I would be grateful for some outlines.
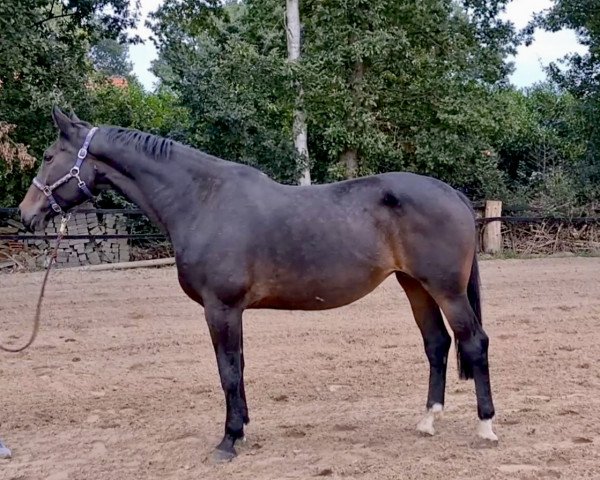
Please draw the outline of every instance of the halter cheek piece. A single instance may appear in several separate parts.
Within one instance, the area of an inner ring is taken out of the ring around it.
[[[45,185],[35,177],[31,183],[44,193],[48,200],[52,209],[57,213],[65,215],[65,213],[56,200],[53,195],[53,191],[73,178],[77,179],[79,189],[83,191],[90,199],[93,198],[93,194],[89,189],[84,181],[79,176],[81,165],[87,156],[90,143],[98,128],[94,126],[87,134],[82,148],[78,151],[77,158],[75,165],[71,168],[69,172],[51,185]]]

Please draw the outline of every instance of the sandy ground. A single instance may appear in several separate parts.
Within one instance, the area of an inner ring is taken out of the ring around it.
[[[431,438],[421,437],[414,428],[424,411],[428,369],[420,337],[401,289],[392,278],[360,302],[344,308],[323,312],[254,311],[245,315],[246,376],[251,420],[247,430],[248,441],[232,464],[214,465],[207,460],[221,436],[224,408],[215,362],[201,308],[186,297],[179,288],[174,268],[112,272],[55,272],[51,277],[40,336],[32,348],[19,355],[0,354],[0,434],[13,450],[12,460],[0,460],[0,479],[70,480],[75,479],[248,479],[331,478],[382,479],[575,479],[600,478],[600,258],[556,258],[532,260],[501,260],[481,262],[484,287],[484,325],[491,338],[490,363],[497,412],[496,431],[501,440],[496,448],[481,448],[473,441],[477,422],[473,383],[458,381],[454,361],[449,366],[445,417],[436,424],[437,434]],[[28,333],[42,274],[0,275],[0,316],[3,339],[20,344]]]

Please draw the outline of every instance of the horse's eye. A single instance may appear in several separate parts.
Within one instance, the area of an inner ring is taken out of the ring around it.
[[[43,158],[44,162],[51,162],[53,157],[51,156],[53,155],[45,154],[44,154]]]

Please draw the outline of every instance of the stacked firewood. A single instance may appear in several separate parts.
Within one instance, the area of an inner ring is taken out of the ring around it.
[[[100,238],[96,239],[82,238],[80,239],[66,239],[61,242],[57,255],[57,267],[64,267],[94,265],[104,263],[125,262],[130,260],[130,248],[127,238],[107,239]],[[36,239],[29,240],[0,241],[0,268],[8,268],[29,269],[43,267],[47,259],[50,248],[54,248],[54,240]],[[99,215],[95,213],[83,213],[73,214],[67,225],[67,235],[92,235],[96,236],[120,234],[127,234],[127,226],[125,216],[116,214]],[[61,218],[57,217],[51,220],[43,232],[27,233],[21,223],[13,219],[5,219],[0,226],[0,234],[19,235],[56,235],[60,227]]]

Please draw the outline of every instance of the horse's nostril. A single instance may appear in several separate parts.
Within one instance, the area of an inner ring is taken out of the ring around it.
[[[30,232],[32,231],[31,224],[32,226],[32,222],[35,217],[36,216],[28,216],[20,209],[19,208],[20,218],[21,222],[27,231]]]

